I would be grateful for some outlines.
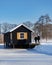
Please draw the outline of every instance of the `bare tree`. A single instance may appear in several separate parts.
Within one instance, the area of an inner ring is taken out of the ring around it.
[[[8,24],[8,30],[10,30],[17,26],[17,24]]]
[[[46,27],[45,28],[46,35],[44,36],[46,36],[46,40],[47,40],[48,34],[49,26],[48,28],[50,22],[51,25],[50,21],[51,23],[52,21],[47,13],[44,17],[46,22],[45,23]],[[51,32],[51,31],[50,30],[50,32]]]
[[[37,35],[40,34],[41,34],[43,38],[43,28],[44,20],[44,16],[41,16],[38,21],[34,24],[34,28],[33,28],[35,32]]]
[[[33,27],[33,23],[29,22],[31,21],[25,21],[27,22],[23,22],[23,24],[31,28]]]
[[[2,26],[2,30],[4,33],[8,31],[8,23],[3,23]]]
[[[4,23],[2,25],[2,29],[3,33],[7,32],[8,31],[17,26],[18,25],[14,24]]]
[[[47,41],[48,31],[49,27],[48,29],[49,23],[52,23],[52,21],[49,16],[49,15],[46,14],[46,15],[41,16],[37,22],[35,23],[34,28],[35,29],[39,32],[37,33],[40,33],[42,37],[42,38],[46,38]]]

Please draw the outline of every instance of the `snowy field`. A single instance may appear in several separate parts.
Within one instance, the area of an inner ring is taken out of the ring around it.
[[[52,65],[52,45],[47,45],[49,44],[43,45],[39,45],[32,49],[5,49],[4,50],[3,45],[0,44],[0,65]]]

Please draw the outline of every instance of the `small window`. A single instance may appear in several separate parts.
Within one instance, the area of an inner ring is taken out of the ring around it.
[[[24,33],[22,31],[20,34],[20,39],[24,39]]]
[[[17,32],[17,39],[19,40],[24,39],[28,39],[28,37],[27,32]]]

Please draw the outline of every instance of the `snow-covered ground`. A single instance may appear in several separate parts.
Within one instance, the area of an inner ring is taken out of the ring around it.
[[[50,45],[51,44],[52,46],[52,39],[42,39],[40,40],[41,44],[49,44]]]
[[[0,48],[0,65],[52,65],[52,45],[48,45],[46,42],[44,45],[39,45],[32,49],[4,49],[4,47],[1,43]],[[46,45],[45,46],[45,44],[46,44]]]
[[[52,39],[40,39],[40,44],[43,45],[52,45]],[[35,41],[36,40],[32,39],[32,43],[35,43]],[[38,42],[37,41],[37,43],[38,43]]]

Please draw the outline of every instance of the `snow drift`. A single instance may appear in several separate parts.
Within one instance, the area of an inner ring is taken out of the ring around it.
[[[35,47],[34,50],[35,51],[36,51],[43,54],[52,55],[52,45],[39,45]]]

